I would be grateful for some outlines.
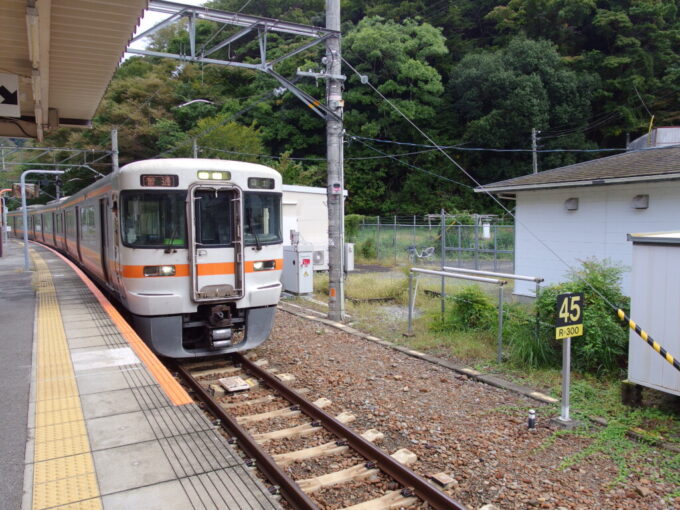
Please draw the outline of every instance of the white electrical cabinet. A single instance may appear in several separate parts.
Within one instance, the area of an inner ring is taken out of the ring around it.
[[[296,294],[305,294],[313,292],[313,277],[314,273],[313,258],[314,251],[312,246],[300,244],[299,245],[283,246],[283,253],[284,261],[281,281],[283,286],[283,290],[289,292]]]

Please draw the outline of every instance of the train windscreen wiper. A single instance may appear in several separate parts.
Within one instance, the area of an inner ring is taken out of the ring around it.
[[[259,251],[263,248],[262,247],[257,234],[253,226],[252,217],[252,213],[253,212],[249,211],[248,216],[248,226],[249,224],[250,231],[254,237],[256,245],[256,250]]]

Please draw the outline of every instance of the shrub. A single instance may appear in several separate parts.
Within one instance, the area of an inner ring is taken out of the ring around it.
[[[360,254],[359,255],[365,259],[375,259],[377,256],[377,251],[375,241],[371,238],[369,238],[358,244],[356,251]]]
[[[443,321],[436,325],[434,329],[443,330],[449,329],[486,331],[494,329],[497,325],[497,313],[496,306],[488,295],[476,285],[471,285],[463,288],[447,298],[451,305],[447,307],[447,312]]]
[[[591,259],[582,262],[582,267],[569,275],[570,281],[545,288],[535,302],[540,320],[547,324],[554,324],[556,298],[558,294],[569,292],[580,292],[584,294],[583,321],[585,335],[572,339],[572,367],[578,370],[597,374],[614,372],[624,363],[628,340],[627,326],[618,320],[615,311],[606,301],[627,311],[629,306],[629,300],[621,293],[620,282],[623,269],[608,262]],[[554,343],[554,329],[547,327],[541,330],[542,341]]]

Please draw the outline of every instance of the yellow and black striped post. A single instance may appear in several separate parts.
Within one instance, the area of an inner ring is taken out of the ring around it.
[[[678,371],[680,371],[680,362],[669,353],[648,335],[646,331],[642,330],[635,322],[625,315],[624,310],[618,309],[617,313],[619,318],[623,321],[627,322],[630,328],[633,330]]]

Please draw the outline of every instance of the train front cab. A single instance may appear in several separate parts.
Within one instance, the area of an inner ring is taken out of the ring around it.
[[[192,184],[187,190],[130,190],[121,192],[121,256],[135,257],[136,265],[126,265],[124,271],[128,308],[134,311],[133,322],[140,335],[158,353],[164,356],[182,358],[220,354],[251,349],[261,344],[269,336],[281,290],[280,273],[282,268],[281,193],[244,192],[238,185],[222,182],[207,181]],[[179,314],[167,314],[180,308],[192,311]],[[140,256],[147,262],[139,266]]]

